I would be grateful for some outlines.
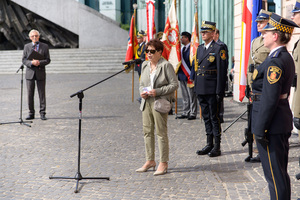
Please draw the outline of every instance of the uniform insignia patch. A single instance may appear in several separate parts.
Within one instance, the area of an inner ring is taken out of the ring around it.
[[[209,56],[208,60],[211,62],[214,62],[215,58],[214,56]]]
[[[267,79],[270,84],[273,84],[277,82],[281,77],[282,71],[279,67],[275,66],[271,66],[268,68],[267,75]]]
[[[255,80],[258,73],[258,70],[256,68],[253,72],[252,79]]]
[[[221,50],[220,52],[220,56],[222,60],[225,60],[226,58],[226,51],[225,50]]]

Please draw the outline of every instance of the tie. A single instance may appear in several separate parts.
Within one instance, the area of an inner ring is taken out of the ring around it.
[[[183,52],[185,52],[186,48],[187,47],[183,47],[182,53]]]

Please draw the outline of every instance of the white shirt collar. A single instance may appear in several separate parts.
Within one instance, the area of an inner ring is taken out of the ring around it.
[[[204,43],[206,49],[208,49],[211,44],[213,41],[213,39],[209,44],[205,45]]]

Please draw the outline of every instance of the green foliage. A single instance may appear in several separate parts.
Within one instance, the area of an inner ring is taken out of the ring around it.
[[[130,27],[130,25],[128,24],[123,24],[121,23],[120,25],[122,29],[129,31]]]

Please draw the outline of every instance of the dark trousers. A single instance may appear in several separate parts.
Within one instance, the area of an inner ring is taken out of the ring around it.
[[[221,134],[221,127],[219,117],[219,105],[217,102],[216,95],[214,94],[212,95],[198,95],[198,100],[202,110],[202,116],[205,123],[206,133],[208,135],[212,135],[215,137],[219,137]]]
[[[288,162],[289,144],[288,140],[291,134],[288,134],[283,134],[269,135],[268,139],[269,141],[269,145],[263,145],[258,142],[257,141],[257,145],[264,173],[266,180],[268,183],[270,194],[270,200],[291,200],[291,193],[290,178],[287,171]]]
[[[36,79],[28,80],[27,78],[26,83],[27,85],[28,101],[29,115],[34,115],[35,113],[34,105],[34,101],[35,85],[37,85],[38,95],[39,93],[40,109],[40,114],[46,114],[46,104],[45,89],[46,81],[44,80],[34,80]]]

